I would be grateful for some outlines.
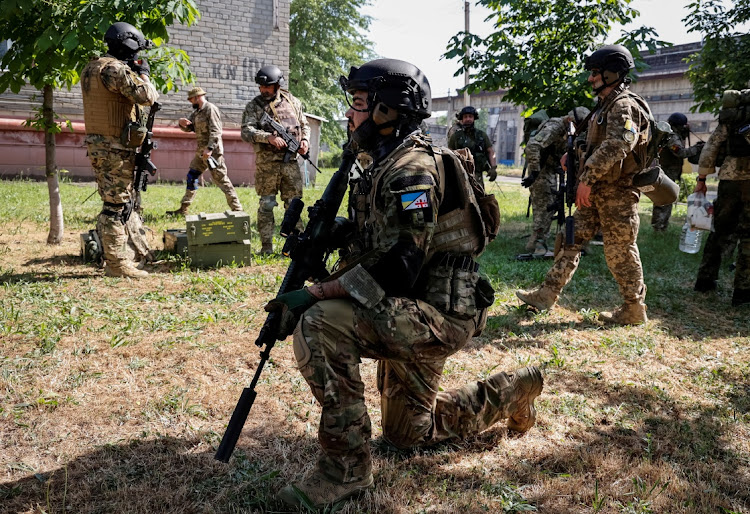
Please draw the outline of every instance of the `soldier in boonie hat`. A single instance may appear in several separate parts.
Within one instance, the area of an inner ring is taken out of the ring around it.
[[[190,100],[190,99],[198,96],[202,96],[206,95],[206,92],[200,87],[195,87],[188,91],[187,99]]]

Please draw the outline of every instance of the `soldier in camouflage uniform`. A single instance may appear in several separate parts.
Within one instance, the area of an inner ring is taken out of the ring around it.
[[[478,208],[468,174],[461,167],[452,172],[454,187],[446,188],[451,151],[432,146],[418,130],[419,121],[429,116],[430,85],[420,70],[403,60],[379,59],[351,69],[348,77],[341,77],[342,88],[352,95],[348,116],[352,141],[375,160],[351,192],[349,212],[354,235],[347,239],[345,263],[334,278],[278,297],[266,307],[301,317],[295,329],[293,346],[299,368],[323,410],[318,435],[321,451],[315,469],[295,486],[319,508],[354,495],[373,485],[369,440],[372,432],[358,365],[364,357],[378,360],[377,386],[380,393],[384,442],[400,450],[473,435],[506,418],[510,429],[523,433],[532,427],[536,417],[533,400],[542,391],[543,379],[538,368],[525,368],[512,373],[500,373],[457,389],[441,392],[439,384],[446,359],[461,348],[484,327],[490,293],[477,298],[476,290],[490,284],[479,278],[476,259],[486,245],[483,222],[470,214]],[[280,491],[280,499],[297,506],[301,501],[291,484]]]
[[[555,263],[548,273],[542,286],[535,291],[517,291],[517,296],[525,303],[539,309],[549,309],[555,304],[562,289],[571,279],[579,263],[581,245],[592,238],[601,227],[603,235],[605,260],[618,285],[625,303],[612,313],[601,313],[602,320],[620,324],[638,324],[647,322],[645,299],[646,290],[638,247],[636,241],[639,224],[638,210],[639,192],[632,185],[633,176],[642,169],[645,163],[649,132],[648,107],[644,100],[629,90],[628,71],[634,68],[634,61],[629,51],[621,45],[607,45],[596,51],[586,59],[586,67],[591,73],[588,80],[599,100],[588,126],[585,153],[578,176],[575,219],[575,242],[566,242],[555,256]]]
[[[479,116],[478,110],[471,106],[467,106],[456,114],[459,124],[458,128],[448,137],[448,148],[452,150],[463,148],[468,148],[474,158],[476,179],[483,184],[483,175],[485,171],[490,181],[496,180],[497,176],[495,152],[492,142],[486,132],[475,127],[475,123]]]
[[[255,190],[260,197],[258,212],[258,228],[262,245],[261,253],[268,254],[273,252],[272,240],[275,224],[273,210],[277,205],[276,196],[279,192],[286,209],[293,198],[302,196],[303,192],[302,176],[298,162],[294,156],[285,163],[286,144],[280,137],[261,125],[260,121],[264,112],[283,125],[290,134],[300,141],[299,154],[307,154],[309,147],[310,128],[305,116],[302,103],[285,89],[281,89],[283,74],[277,66],[262,66],[256,75],[255,80],[260,89],[260,94],[247,104],[243,114],[241,135],[243,140],[253,143],[256,154]]]
[[[726,148],[726,156],[719,170],[719,182],[717,198],[714,203],[714,218],[712,228],[705,245],[696,283],[695,290],[705,292],[715,290],[722,257],[722,250],[730,245],[734,233],[739,240],[738,253],[736,264],[732,305],[737,306],[750,303],[750,143],[745,136],[737,134],[738,126],[721,121],[704,146],[699,159],[699,174],[694,192],[706,192],[706,176],[715,172],[717,158],[722,147]],[[750,120],[745,120],[746,125]]]
[[[214,183],[224,192],[228,205],[232,211],[242,211],[241,203],[229,178],[223,153],[221,113],[218,108],[207,100],[205,91],[200,87],[195,87],[188,92],[188,99],[195,110],[186,118],[179,118],[178,123],[183,132],[195,132],[197,141],[197,147],[195,155],[190,163],[187,178],[186,191],[182,199],[180,208],[173,211],[167,211],[166,215],[185,215],[197,194],[198,180],[202,173],[209,169]],[[209,157],[213,157],[214,167],[209,165]]]
[[[535,134],[526,145],[525,152],[527,167],[527,175],[522,181],[522,185],[529,188],[533,217],[533,231],[525,248],[537,255],[545,255],[548,249],[547,244],[550,228],[555,212],[549,207],[554,204],[557,184],[557,177],[556,173],[559,166],[560,158],[566,150],[568,127],[571,121],[577,125],[584,120],[590,111],[583,107],[578,107],[563,117],[554,117],[542,123]]]
[[[686,148],[685,143],[689,133],[688,119],[684,114],[676,112],[670,115],[667,120],[673,131],[659,156],[659,162],[666,175],[675,183],[679,183],[682,174],[684,159],[696,156],[700,153],[702,142]],[[655,231],[665,231],[668,227],[672,209],[672,204],[661,206],[653,206],[651,224]]]
[[[151,47],[151,42],[145,39],[139,30],[127,23],[117,22],[104,33],[109,52],[103,56],[93,58],[81,72],[81,80],[88,155],[94,169],[98,190],[104,205],[96,223],[106,264],[105,273],[110,276],[138,278],[148,276],[146,272],[137,268],[135,261],[151,258],[140,213],[132,211],[137,193],[134,189],[134,171],[136,151],[140,143],[135,138],[129,140],[124,129],[131,123],[141,118],[140,106],[152,105],[159,96],[149,79],[150,68],[144,59],[136,60],[138,51]]]

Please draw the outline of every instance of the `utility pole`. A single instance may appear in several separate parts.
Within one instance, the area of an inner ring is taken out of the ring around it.
[[[465,53],[464,54],[464,107],[470,105],[470,96],[468,92],[468,86],[470,82],[469,61],[468,57],[470,49],[467,44],[464,49]],[[465,25],[465,33],[470,33],[470,5],[469,1],[464,1]]]

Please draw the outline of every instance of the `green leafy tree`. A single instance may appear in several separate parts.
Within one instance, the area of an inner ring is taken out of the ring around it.
[[[290,91],[304,102],[307,111],[328,119],[330,123],[323,123],[321,139],[332,147],[338,146],[344,137],[344,131],[335,121],[346,109],[346,103],[338,82],[338,76],[348,74],[350,66],[356,66],[373,58],[372,43],[362,35],[369,27],[371,18],[361,13],[362,8],[369,4],[369,0],[291,0],[290,15]]]
[[[615,24],[627,24],[638,16],[638,11],[629,6],[631,0],[479,0],[477,4],[482,5],[494,11],[487,19],[494,19],[495,32],[484,38],[463,31],[451,39],[445,57],[461,59],[461,66],[454,75],[462,75],[466,65],[470,68],[472,81],[469,87],[470,93],[480,90],[491,91],[507,89],[504,100],[526,108],[525,115],[543,108],[556,116],[578,105],[590,105],[592,101],[591,89],[586,82],[588,74],[583,68],[585,56],[601,46]],[[631,50],[639,68],[644,66],[638,48],[654,49],[659,45],[669,44],[654,39],[656,35],[652,28],[643,27],[631,32],[623,32],[618,42]],[[466,48],[470,49],[466,57]]]
[[[111,24],[117,21],[126,21],[140,28],[146,37],[153,40],[157,48],[144,54],[149,58],[154,84],[163,91],[175,88],[176,79],[184,83],[192,81],[187,53],[167,47],[168,38],[167,27],[177,22],[190,25],[200,16],[194,0],[1,0],[0,5],[0,33],[4,39],[12,39],[12,45],[0,62],[3,72],[0,76],[0,94],[9,89],[17,94],[26,83],[43,92],[43,102],[35,117],[26,123],[45,132],[45,170],[50,197],[50,229],[47,244],[59,244],[63,239],[63,217],[58,184],[58,173],[55,158],[55,135],[62,130],[54,109],[54,90],[64,87],[70,90],[80,79],[79,74],[92,55],[107,52],[102,37]]]
[[[697,0],[687,5],[691,12],[682,20],[688,28],[688,32],[699,32],[703,38],[705,44],[700,51],[689,58],[691,64],[687,75],[693,87],[696,104],[692,110],[703,112],[719,112],[721,100],[721,93],[727,89],[741,89],[749,87],[750,71],[750,35],[736,32],[737,27],[750,21],[750,0],[735,0],[728,9],[721,0]]]

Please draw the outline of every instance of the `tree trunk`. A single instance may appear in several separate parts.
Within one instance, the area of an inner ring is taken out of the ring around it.
[[[64,230],[63,213],[59,188],[58,172],[56,164],[56,156],[55,133],[51,130],[55,123],[53,105],[53,89],[52,85],[46,84],[43,90],[43,115],[45,130],[45,173],[48,186],[49,196],[50,218],[50,229],[47,240],[47,244],[54,245],[61,244]]]

